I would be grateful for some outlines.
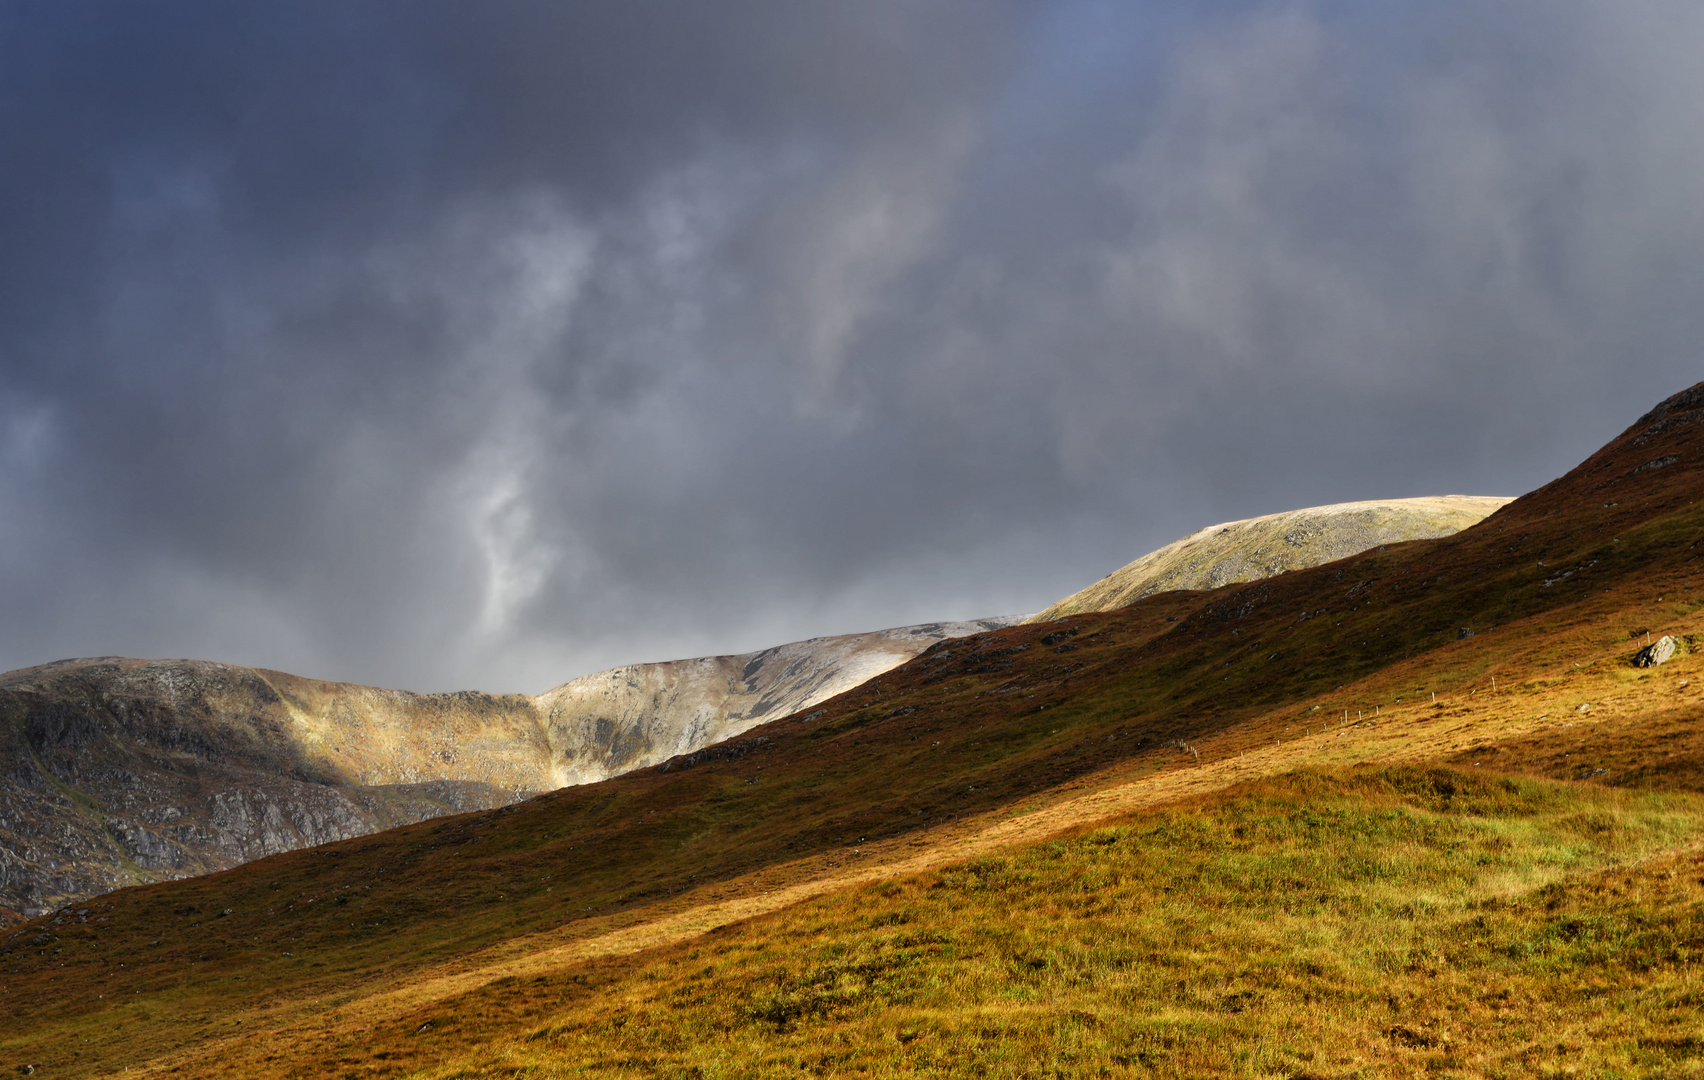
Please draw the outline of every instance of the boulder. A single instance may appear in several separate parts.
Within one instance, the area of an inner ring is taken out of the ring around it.
[[[1665,663],[1677,653],[1679,644],[1674,637],[1666,635],[1639,651],[1633,658],[1633,665],[1640,668],[1649,668]]]

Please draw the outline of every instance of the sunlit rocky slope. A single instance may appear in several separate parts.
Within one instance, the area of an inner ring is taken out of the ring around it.
[[[598,780],[731,737],[758,723],[804,709],[893,667],[943,639],[1009,625],[1014,618],[917,626],[798,642],[756,653],[622,667],[573,680],[541,695],[419,694],[307,679],[278,672],[187,660],[147,661],[111,658],[66,661],[0,675],[0,919],[36,912],[127,884],[203,873],[264,856],[464,810],[490,808],[560,786]]]
[[[1158,592],[1212,589],[1335,561],[1382,545],[1447,536],[1479,522],[1509,502],[1510,498],[1454,495],[1325,505],[1210,526],[1133,561],[1094,584],[1062,600],[1031,618],[1042,623],[1078,613],[1114,610]]]

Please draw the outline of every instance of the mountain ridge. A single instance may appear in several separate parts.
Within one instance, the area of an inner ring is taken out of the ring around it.
[[[752,653],[627,666],[573,679],[538,696],[466,692],[423,694],[311,679],[282,672],[206,661],[93,658],[55,662],[0,675],[0,909],[29,915],[133,882],[196,875],[260,857],[462,811],[493,808],[566,785],[591,782],[696,749],[834,695],[959,632],[979,632],[1013,620],[928,623],[860,634],[814,638]]]

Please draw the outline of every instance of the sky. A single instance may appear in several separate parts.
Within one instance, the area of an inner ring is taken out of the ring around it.
[[[1704,8],[1690,0],[1163,0],[615,0],[0,2],[0,670],[76,656],[196,657],[412,690],[536,691],[614,664],[750,650],[817,635],[1037,610],[1143,553],[1208,524],[1330,502],[1452,493],[1518,496],[1565,472],[1664,397],[1704,378]]]

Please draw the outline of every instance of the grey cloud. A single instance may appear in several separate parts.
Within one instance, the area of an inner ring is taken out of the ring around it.
[[[1679,3],[1286,4],[754,3],[180,5],[0,5],[8,160],[0,180],[0,501],[0,667],[77,654],[193,655],[414,688],[537,689],[609,663],[755,648],[802,636],[1038,608],[1136,555],[1208,522],[1344,499],[1537,487],[1696,373],[1703,164],[1692,62],[1704,23]]]

